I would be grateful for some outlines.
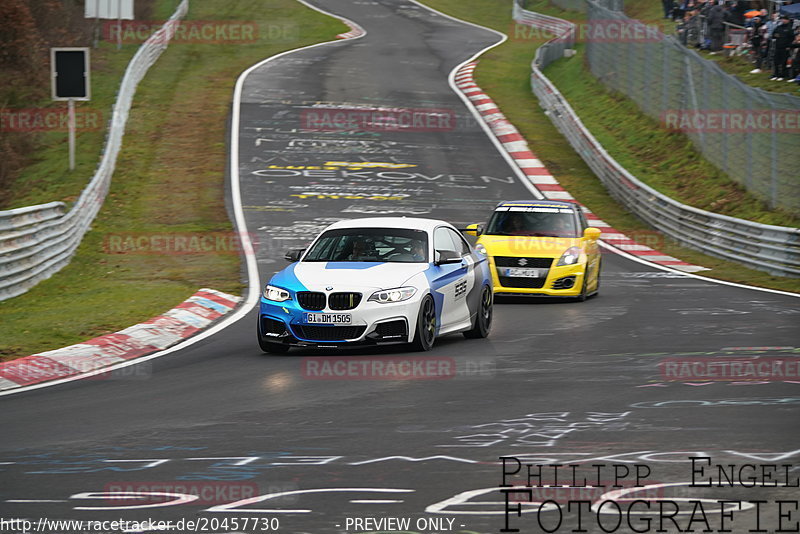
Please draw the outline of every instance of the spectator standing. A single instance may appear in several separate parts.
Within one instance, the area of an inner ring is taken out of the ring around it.
[[[790,76],[789,83],[800,83],[800,32],[795,37],[795,39],[791,46],[790,55],[791,63]]]
[[[662,5],[664,12],[664,18],[668,19],[672,17],[672,13],[674,5],[673,4],[673,0],[662,0]]]
[[[771,80],[778,81],[782,81],[788,76],[787,63],[791,47],[795,39],[791,18],[785,15],[780,17],[781,23],[772,31],[772,38],[775,52],[774,55],[774,61],[773,76]]]
[[[748,23],[750,34],[750,43],[756,68],[749,72],[753,74],[762,72],[761,68],[766,60],[767,42],[764,33],[766,29],[765,25],[767,18],[767,11],[762,9],[759,15],[752,18]]]
[[[711,40],[710,49],[713,53],[722,50],[725,30],[724,24],[726,17],[725,9],[722,4],[722,1],[713,6],[708,13],[708,26]]]
[[[762,31],[763,33],[763,40],[762,44],[763,50],[763,56],[764,60],[762,64],[764,68],[769,69],[774,67],[774,42],[771,35],[780,22],[779,16],[779,12],[774,12],[768,20],[767,18]]]
[[[701,21],[697,11],[690,11],[684,16],[684,20],[679,27],[678,30],[681,43],[688,47],[700,47],[700,37]]]
[[[746,22],[745,18],[745,14],[746,8],[745,2],[739,1],[734,1],[731,5],[728,13],[729,17],[728,22],[729,22],[735,25],[744,27]]]
[[[768,41],[772,38],[772,33],[774,30],[780,23],[779,13],[775,11],[772,15],[771,19],[768,20],[765,25],[766,31],[765,35]]]

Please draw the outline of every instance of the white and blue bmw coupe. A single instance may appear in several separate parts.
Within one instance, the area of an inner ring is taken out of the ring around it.
[[[437,336],[460,332],[469,338],[487,337],[492,320],[493,286],[486,256],[476,252],[453,226],[443,221],[427,219],[386,217],[357,219],[337,222],[324,229],[307,249],[290,251],[286,257],[292,264],[272,277],[262,294],[258,322],[258,342],[263,351],[270,353],[284,353],[291,347],[339,347],[399,343],[409,343],[418,351],[430,350]]]

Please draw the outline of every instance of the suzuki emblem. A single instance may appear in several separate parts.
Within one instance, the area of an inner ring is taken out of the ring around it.
[[[519,259],[518,263],[520,266],[524,266],[527,265],[528,261],[524,258],[520,258],[522,259]]]

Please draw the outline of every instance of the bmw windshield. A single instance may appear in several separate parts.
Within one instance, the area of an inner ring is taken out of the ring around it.
[[[400,228],[345,228],[325,231],[308,251],[302,262],[375,262],[412,263],[428,261],[428,239],[426,231]]]
[[[489,235],[518,236],[539,236],[569,238],[579,237],[577,220],[574,210],[554,207],[538,207],[536,208],[501,208],[495,211],[487,226],[485,233]]]

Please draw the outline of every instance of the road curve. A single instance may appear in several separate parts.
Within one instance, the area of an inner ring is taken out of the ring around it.
[[[690,476],[688,456],[708,455],[720,463],[789,463],[795,471],[800,453],[798,380],[775,375],[755,383],[666,377],[663,363],[706,359],[798,362],[800,308],[795,297],[724,285],[661,270],[609,253],[604,256],[601,295],[584,303],[505,299],[497,303],[493,333],[487,340],[441,339],[427,358],[455,372],[412,381],[312,374],[306,357],[323,356],[330,364],[350,358],[369,366],[419,358],[400,349],[365,350],[348,354],[297,351],[280,357],[262,355],[255,341],[255,313],[210,337],[174,354],[132,366],[107,380],[82,380],[0,399],[0,517],[100,520],[278,518],[281,532],[337,533],[387,529],[352,523],[353,518],[408,517],[420,532],[495,532],[502,528],[499,455],[524,456],[539,463],[646,465],[650,484],[685,482]],[[240,107],[238,176],[247,228],[254,237],[261,281],[285,265],[282,256],[286,248],[301,246],[330,221],[375,213],[442,218],[458,224],[483,221],[496,201],[533,196],[448,83],[452,69],[498,40],[496,33],[443,17],[407,0],[327,0],[314,5],[359,23],[367,35],[298,51],[255,67],[243,82]],[[438,120],[395,131],[372,124],[364,132],[308,131],[311,124],[340,110],[383,111],[415,109]],[[775,499],[792,497],[791,489],[778,488],[691,490],[690,497]],[[112,491],[201,492],[201,498],[184,504],[168,496],[135,499]],[[539,526],[525,514],[511,526],[532,532]],[[230,503],[258,494],[276,497],[227,508]],[[764,511],[762,526],[774,529],[778,514]],[[419,519],[453,519],[452,525],[414,524]],[[736,513],[740,525],[754,521],[753,509]],[[212,531],[264,531],[249,526]],[[685,489],[660,488],[669,498]],[[614,473],[604,470],[600,479],[607,482]],[[575,516],[564,512],[565,526]]]

